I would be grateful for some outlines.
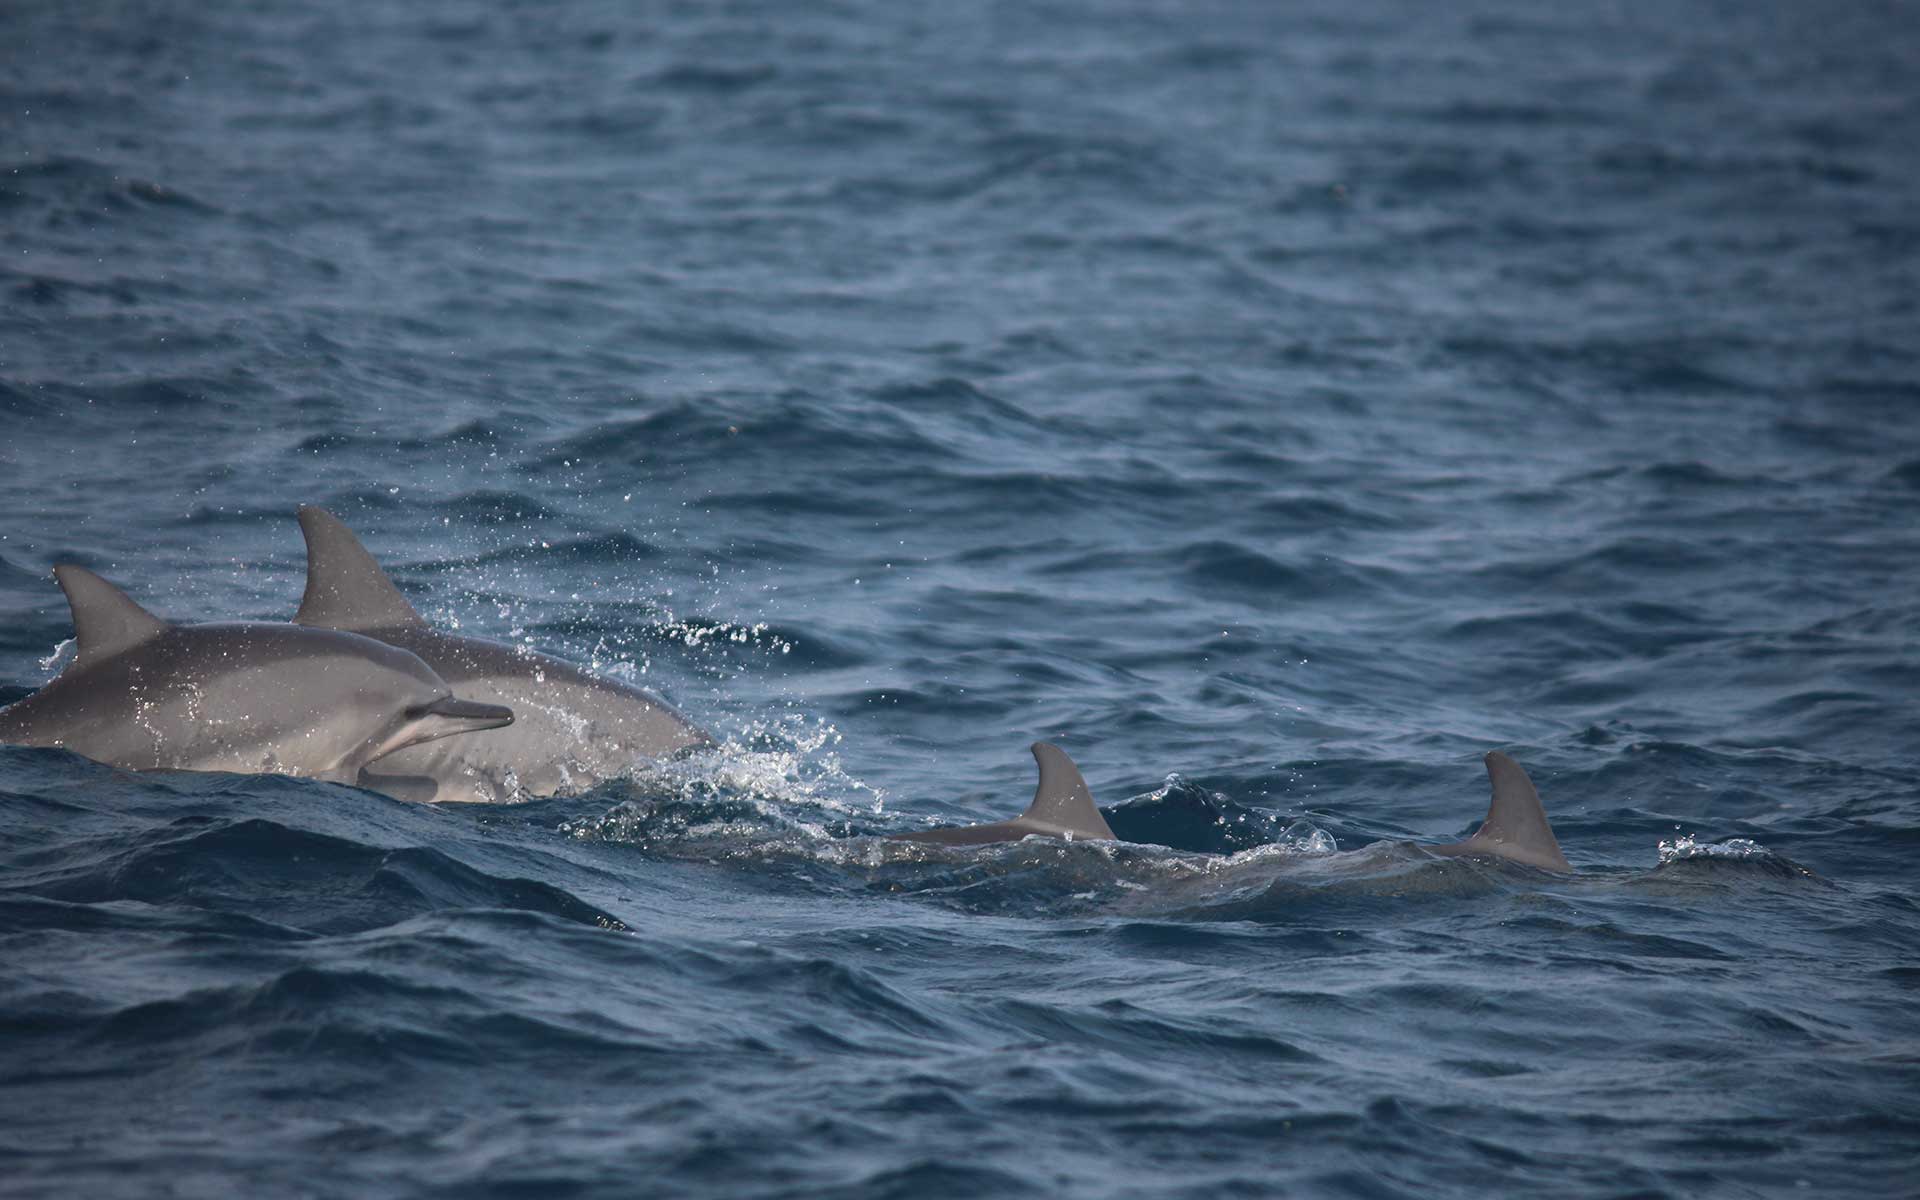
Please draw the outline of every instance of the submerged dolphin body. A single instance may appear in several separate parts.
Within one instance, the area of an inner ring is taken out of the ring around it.
[[[0,711],[0,743],[64,748],[115,767],[290,774],[352,784],[367,764],[400,749],[466,732],[499,728],[513,721],[511,709],[454,698],[444,681],[415,655],[358,635],[276,623],[244,622],[181,626],[161,621],[97,574],[64,564],[54,570],[72,610],[78,652],[60,675],[36,692]]]
[[[629,769],[637,758],[657,758],[712,744],[712,739],[661,701],[639,689],[589,673],[565,661],[526,649],[441,632],[428,627],[350,530],[324,509],[305,505],[298,514],[308,553],[307,587],[295,621],[299,625],[357,632],[417,654],[465,696],[511,706],[517,718],[512,729],[488,737],[410,748],[386,757],[359,782],[402,799],[487,802],[581,790]]]
[[[1040,782],[1033,802],[1025,814],[1008,822],[941,828],[890,835],[894,839],[949,845],[973,845],[1017,840],[1029,836],[1115,840],[1115,835],[1094,804],[1083,777],[1069,757],[1055,746],[1038,742],[1031,748],[1040,767]],[[1484,758],[1493,790],[1487,817],[1478,831],[1464,842],[1423,847],[1429,852],[1441,856],[1494,856],[1552,871],[1572,871],[1553,834],[1537,792],[1523,769],[1510,756],[1490,751]]]

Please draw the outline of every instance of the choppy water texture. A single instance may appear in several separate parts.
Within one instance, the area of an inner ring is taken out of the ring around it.
[[[427,808],[295,779],[121,774],[53,751],[0,750],[0,1193],[27,1195],[1635,1196],[1910,1194],[1920,1173],[1920,766],[1915,763],[1920,580],[1920,26],[1910,5],[1177,5],[14,3],[0,11],[0,699],[37,687],[70,625],[47,568],[78,559],[179,618],[284,618],[302,585],[294,505],[321,502],[353,524],[435,622],[536,644],[651,684],[724,739],[724,750],[569,797],[487,808]],[[1019,811],[1040,736],[1075,754],[1130,845],[906,846],[875,835]],[[1486,802],[1478,755],[1499,746],[1534,772],[1577,876],[1430,857],[1408,845],[1469,832]]]

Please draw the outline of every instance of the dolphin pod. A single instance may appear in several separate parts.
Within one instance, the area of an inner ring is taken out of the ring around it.
[[[305,505],[298,514],[309,557],[305,591],[293,623],[251,622],[175,625],[157,618],[100,576],[74,565],[57,566],[54,573],[71,606],[78,652],[62,673],[40,690],[0,711],[0,743],[64,748],[117,767],[292,774],[369,788],[404,800],[485,802],[579,790],[618,775],[640,757],[661,757],[713,744],[712,739],[651,694],[529,649],[445,633],[429,627],[349,529],[324,509]],[[952,846],[978,845],[1030,838],[1117,840],[1074,762],[1055,745],[1033,744],[1040,778],[1030,807],[1012,820],[893,834],[892,839]],[[1531,779],[1511,757],[1493,751],[1484,756],[1493,796],[1479,831],[1462,842],[1424,847],[1441,856],[1491,856],[1555,872],[1570,872]]]
[[[116,767],[293,774],[352,785],[367,765],[409,747],[460,734],[506,726],[514,719],[510,708],[455,698],[445,681],[415,654],[355,634],[258,621],[175,626],[156,617],[103,578],[79,566],[61,565],[54,572],[71,606],[77,652],[54,681],[0,711],[0,742],[66,749]]]
[[[1041,774],[1032,804],[1021,816],[1004,822],[936,828],[890,835],[892,839],[947,845],[972,845],[1019,840],[1031,836],[1118,840],[1092,800],[1091,792],[1074,762],[1061,749],[1048,743],[1035,743],[1031,748]],[[1486,753],[1484,760],[1492,787],[1491,805],[1479,830],[1463,842],[1424,846],[1428,852],[1443,856],[1492,856],[1556,872],[1572,872],[1551,829],[1538,793],[1525,771],[1511,758],[1497,751]]]

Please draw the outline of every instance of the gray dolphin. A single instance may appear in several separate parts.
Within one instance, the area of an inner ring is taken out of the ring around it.
[[[1080,771],[1064,752],[1049,743],[1035,743],[1031,749],[1040,767],[1040,779],[1033,803],[1023,815],[1010,821],[969,826],[947,827],[890,835],[894,839],[949,845],[970,845],[1017,840],[1034,835],[1069,839],[1088,838],[1115,840],[1115,834],[1097,809]],[[1425,846],[1429,852],[1444,856],[1494,856],[1558,872],[1572,871],[1550,828],[1539,796],[1527,774],[1513,759],[1499,752],[1489,752],[1484,759],[1492,786],[1492,798],[1486,818],[1478,831],[1464,842]]]
[[[1479,830],[1463,842],[1424,847],[1431,853],[1446,856],[1494,856],[1552,871],[1569,873],[1573,870],[1560,849],[1535,786],[1523,768],[1507,755],[1494,751],[1483,756],[1493,791],[1489,810]]]
[[[658,699],[637,688],[592,674],[563,660],[522,648],[430,629],[346,525],[321,508],[304,505],[298,514],[308,553],[307,581],[296,624],[361,633],[417,654],[464,696],[511,706],[517,718],[512,728],[484,739],[466,739],[409,748],[385,757],[360,783],[403,799],[487,802],[581,790],[630,769],[638,758],[657,758],[712,744],[712,739]]]
[[[63,748],[116,767],[290,774],[353,784],[367,764],[400,749],[462,733],[506,726],[514,719],[510,708],[455,699],[444,681],[415,655],[355,634],[260,622],[172,625],[151,614],[103,578],[79,566],[61,565],[54,572],[72,610],[78,652],[60,675],[36,692],[0,710],[0,743]]]
[[[1061,749],[1049,743],[1037,742],[1030,748],[1041,772],[1033,801],[1021,816],[1004,822],[967,826],[947,827],[889,835],[894,839],[949,845],[970,845],[1017,840],[1035,835],[1072,840],[1082,838],[1118,840],[1095,805],[1089,789],[1076,765]]]

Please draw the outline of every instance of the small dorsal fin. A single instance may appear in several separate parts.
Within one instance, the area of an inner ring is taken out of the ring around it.
[[[1461,854],[1491,854],[1551,870],[1572,871],[1553,834],[1538,793],[1526,772],[1513,759],[1497,751],[1484,756],[1492,788],[1491,806],[1480,829],[1467,841],[1440,849]]]
[[[1073,836],[1117,840],[1115,835],[1095,805],[1089,789],[1076,765],[1062,750],[1052,744],[1037,742],[1031,748],[1039,768],[1040,776],[1033,802],[1019,820],[1058,829]]]
[[[315,506],[302,506],[297,513],[309,555],[304,596],[294,620],[297,624],[352,631],[426,624],[350,530],[329,512]]]
[[[80,670],[112,657],[157,635],[167,628],[166,623],[140,606],[114,585],[91,571],[73,564],[62,564],[54,567],[54,574],[69,603],[75,630],[76,652],[71,669]]]

